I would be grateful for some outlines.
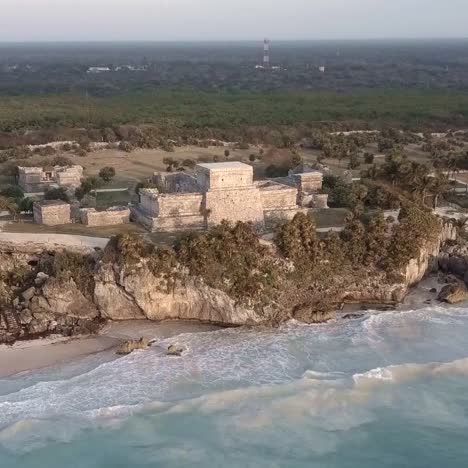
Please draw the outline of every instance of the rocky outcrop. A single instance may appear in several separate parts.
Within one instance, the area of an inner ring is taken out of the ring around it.
[[[438,265],[441,270],[447,273],[453,274],[462,279],[468,284],[468,246],[463,243],[452,243],[452,244],[445,246],[439,254],[438,259]]]
[[[174,319],[197,320],[226,325],[235,325],[258,324],[266,320],[253,310],[239,305],[225,293],[208,287],[201,281],[185,275],[180,279],[168,290],[164,280],[153,275],[143,261],[141,264],[129,270],[125,269],[119,270],[115,265],[105,264],[101,265],[95,277],[95,285],[94,299],[104,318],[115,320],[126,320],[136,318],[144,318],[157,321]]]
[[[446,302],[450,304],[456,304],[468,300],[468,290],[464,282],[458,281],[458,282],[451,284],[445,286],[440,292],[438,296],[438,300],[442,302]]]
[[[123,343],[118,349],[116,353],[120,355],[127,355],[137,350],[142,350],[146,349],[151,346],[150,342],[147,338],[142,338],[138,340],[130,340]]]
[[[83,293],[79,290],[74,280],[72,279],[64,281],[54,278],[47,280],[42,288],[41,295],[35,297],[39,300],[31,303],[31,312],[37,312],[41,308],[49,312],[70,317],[79,319],[92,320],[99,317],[99,311],[93,302],[89,299],[85,297]]]
[[[195,320],[230,326],[245,325],[274,325],[291,318],[308,323],[320,323],[335,318],[334,306],[341,302],[396,303],[403,299],[411,286],[417,283],[435,266],[440,266],[462,278],[468,270],[468,250],[464,256],[461,251],[446,251],[440,256],[441,245],[456,238],[456,228],[444,221],[440,236],[435,242],[421,249],[420,257],[411,261],[405,269],[390,283],[384,272],[368,272],[362,275],[355,272],[343,272],[342,278],[334,278],[333,284],[321,283],[320,288],[313,285],[287,284],[282,285],[283,290],[291,289],[290,300],[284,301],[282,309],[274,302],[265,307],[251,307],[237,302],[224,292],[210,288],[200,279],[191,276],[180,267],[169,283],[162,274],[155,274],[145,257],[127,267],[114,262],[102,262],[97,255],[92,264],[89,287],[84,287],[77,276],[63,274],[56,277],[48,270],[47,274],[41,269],[44,261],[53,257],[54,252],[42,251],[25,246],[23,252],[19,246],[0,246],[0,299],[0,342],[18,338],[55,333],[70,335],[96,331],[105,320],[148,319],[158,321],[174,319]],[[463,294],[459,289],[447,293],[443,300],[451,301],[458,300]],[[331,297],[331,307],[327,308],[327,301]]]
[[[165,353],[169,356],[173,356],[178,357],[182,356],[183,352],[184,352],[184,348],[176,344],[172,344],[168,346],[167,353]]]
[[[438,269],[438,258],[442,248],[448,241],[454,241],[457,239],[458,233],[457,227],[452,222],[445,220],[441,220],[441,231],[436,241],[421,249],[420,257],[410,261],[404,273],[405,279],[405,283],[409,287],[414,285],[421,281],[428,272],[435,271]]]

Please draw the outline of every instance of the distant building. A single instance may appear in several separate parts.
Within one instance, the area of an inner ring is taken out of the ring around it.
[[[122,66],[117,66],[115,69],[115,71],[127,71],[136,72],[147,71],[148,67],[147,66],[143,66],[125,65],[120,65]]]
[[[76,165],[69,167],[64,167],[58,166],[46,168],[36,167],[18,167],[18,184],[23,191],[27,193],[38,193],[43,192],[49,188],[54,187],[77,187],[81,184],[81,180],[83,175],[83,167]]]
[[[110,72],[111,70],[111,68],[107,67],[89,67],[87,71],[87,73],[101,73]]]

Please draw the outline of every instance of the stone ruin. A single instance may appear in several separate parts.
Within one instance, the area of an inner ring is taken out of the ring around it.
[[[93,208],[86,208],[80,209],[80,220],[82,224],[92,227],[118,225],[130,223],[130,209],[126,207],[120,207],[112,207],[104,211],[98,211]]]
[[[137,206],[132,208],[132,217],[152,232],[197,229],[205,229],[218,224],[223,220],[251,222],[259,229],[263,229],[279,221],[291,219],[299,212],[308,212],[315,209],[327,209],[328,195],[319,193],[322,187],[323,174],[317,171],[289,175],[288,177],[254,182],[252,166],[238,162],[225,162],[223,163],[197,164],[194,176],[184,173],[155,173],[152,181],[158,188],[140,190],[140,200]]]
[[[71,223],[71,211],[70,204],[56,200],[42,200],[44,201],[35,202],[33,206],[33,215],[35,223],[52,226],[67,224]]]
[[[58,200],[45,200],[34,203],[33,212],[34,222],[38,224],[53,226],[74,223],[81,223],[87,226],[91,227],[110,226],[130,223],[130,209],[127,207],[112,207],[106,210],[100,211],[93,208],[87,208],[77,209],[68,203]]]
[[[18,184],[25,193],[41,193],[50,188],[55,187],[68,187],[75,188],[80,186],[83,175],[83,168],[77,164],[73,166],[67,167],[56,166],[48,168],[34,167],[18,167]]]

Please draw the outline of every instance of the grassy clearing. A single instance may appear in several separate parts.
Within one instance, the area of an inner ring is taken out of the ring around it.
[[[122,192],[98,192],[96,198],[96,208],[101,209],[108,208],[114,206],[125,206],[132,201],[132,197],[128,190]]]
[[[349,210],[342,208],[332,208],[319,210],[313,212],[313,217],[318,228],[323,228],[340,227],[344,226],[346,217],[349,213]]]

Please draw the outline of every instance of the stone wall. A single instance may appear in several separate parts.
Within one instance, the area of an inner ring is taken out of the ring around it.
[[[158,198],[158,216],[161,217],[188,216],[199,216],[202,211],[203,194],[199,193],[176,193],[172,194],[160,194]]]
[[[207,222],[209,226],[214,226],[225,220],[233,222],[241,221],[244,222],[251,222],[259,226],[264,226],[264,217],[260,190],[254,186],[250,188],[229,190],[210,191],[206,193],[205,207],[208,217]]]
[[[63,186],[78,187],[81,183],[81,179],[83,175],[83,168],[80,166],[71,166],[73,167],[57,168],[56,171],[56,182],[59,186]]]
[[[137,207],[131,207],[131,213],[132,219],[136,222],[140,224],[146,229],[151,232],[168,232],[188,230],[200,230],[205,229],[206,225],[204,216],[202,214],[181,216],[165,217],[152,217]]]
[[[205,229],[206,225],[205,221],[205,217],[201,215],[187,215],[183,216],[160,218],[155,218],[153,222],[152,228],[152,232],[169,232],[173,231],[196,230],[200,230]]]
[[[262,205],[264,210],[285,209],[297,208],[297,196],[298,192],[296,188],[286,186],[270,182],[258,183],[257,185],[260,190]]]
[[[140,202],[139,206],[132,209],[132,216],[135,221],[140,223],[147,229],[152,232],[165,231],[174,231],[188,229],[203,229],[205,226],[205,219],[203,209],[203,201],[204,195],[201,193],[179,193],[167,194],[161,193],[156,189],[145,189],[140,191]]]
[[[158,189],[141,189],[139,196],[140,199],[139,206],[142,211],[150,216],[156,217],[159,213],[159,206],[158,199],[160,195]]]
[[[40,191],[42,187],[41,183],[42,179],[42,168],[28,167],[18,167],[18,183],[21,189],[25,192],[31,192]]]
[[[71,223],[71,212],[70,205],[66,203],[58,201],[43,201],[43,202],[34,203],[33,210],[34,221],[38,224],[48,225],[51,226],[67,224]]]
[[[328,194],[318,194],[300,193],[298,200],[298,204],[302,207],[321,209],[328,209]]]
[[[115,225],[126,224],[130,222],[130,210],[125,207],[114,207],[104,211],[97,211],[93,208],[87,209],[82,209],[80,214],[80,218],[82,223],[88,226],[108,226]]]
[[[304,192],[316,192],[322,189],[323,181],[323,174],[317,171],[313,171],[315,172],[311,172],[299,174],[295,174],[292,176],[297,185],[299,191]]]

